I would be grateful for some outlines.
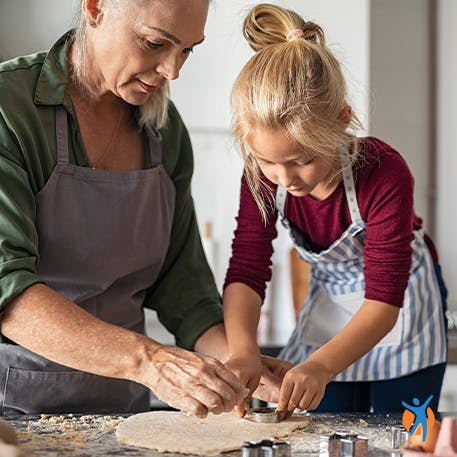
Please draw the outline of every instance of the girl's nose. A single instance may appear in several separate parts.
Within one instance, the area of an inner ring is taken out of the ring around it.
[[[277,170],[277,176],[279,184],[284,187],[288,188],[294,183],[295,177],[287,168],[288,167],[282,167],[280,166]]]

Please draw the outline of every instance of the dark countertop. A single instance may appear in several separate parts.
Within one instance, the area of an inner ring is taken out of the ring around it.
[[[116,426],[128,416],[70,415],[60,416],[27,416],[3,417],[16,428],[19,438],[19,444],[24,457],[30,456],[37,457],[63,457],[67,456],[76,457],[120,456],[143,457],[158,456],[163,455],[151,450],[124,445],[118,442],[115,435]],[[337,432],[347,432],[356,433],[368,437],[369,451],[369,457],[392,457],[392,451],[390,443],[390,426],[401,424],[401,414],[387,414],[379,415],[364,413],[355,414],[308,414],[312,422],[307,429],[295,432],[288,440],[291,444],[293,456],[313,457],[319,455],[319,435]],[[241,452],[232,452],[224,455],[230,457],[239,456]],[[170,457],[177,454],[166,454]]]

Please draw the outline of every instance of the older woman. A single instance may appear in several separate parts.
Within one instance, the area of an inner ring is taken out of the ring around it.
[[[173,104],[168,101],[168,81],[178,77],[180,69],[195,47],[203,41],[209,0],[81,0],[81,14],[76,29],[63,36],[50,51],[5,62],[0,67],[0,304],[1,308],[0,383],[0,414],[81,412],[104,413],[148,410],[149,389],[168,404],[199,416],[231,410],[245,392],[237,378],[213,357],[223,358],[226,345],[220,299],[202,250],[190,190],[193,161],[189,136]],[[162,323],[174,334],[179,347],[166,347],[145,336],[143,306],[156,310]]]

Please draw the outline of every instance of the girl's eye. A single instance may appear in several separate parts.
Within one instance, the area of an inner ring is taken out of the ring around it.
[[[188,47],[190,48],[185,48],[183,49],[183,53],[186,54],[193,53],[193,47]]]
[[[311,159],[310,159],[303,161],[298,161],[294,163],[297,166],[306,166],[310,164],[314,161],[314,158]]]

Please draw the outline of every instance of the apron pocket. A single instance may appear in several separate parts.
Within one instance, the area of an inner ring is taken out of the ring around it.
[[[333,299],[337,305],[345,309],[349,313],[353,315],[359,310],[363,303],[364,299],[364,291],[356,292],[334,297]],[[403,331],[403,313],[401,309],[395,325],[392,329],[375,347],[397,346],[401,344]]]
[[[3,404],[3,414],[35,414],[46,413],[51,414],[74,413],[111,414],[144,411],[149,409],[149,390],[145,387],[129,381],[103,377],[90,374],[80,371],[42,371],[21,369],[9,367],[4,391]]]
[[[360,307],[360,303],[355,304],[351,302],[356,297],[331,296],[322,288],[318,288],[312,295],[307,297],[310,302],[311,309],[306,317],[305,324],[302,335],[304,345],[320,346],[326,343],[338,333],[349,321],[353,317],[354,309],[356,310]],[[344,306],[342,306],[341,299],[343,297],[349,302]],[[357,291],[357,299],[361,293]],[[306,302],[303,309],[307,309]],[[363,300],[363,291],[362,293],[362,302]]]
[[[321,293],[316,295],[312,304],[312,308],[306,320],[306,324],[303,334],[303,342],[308,345],[316,346],[320,346],[324,344],[341,331],[363,304],[364,298],[364,291],[359,291],[338,295],[331,295],[321,289]],[[394,328],[374,347],[395,346],[400,345],[402,341],[403,323],[403,313],[401,310]]]

